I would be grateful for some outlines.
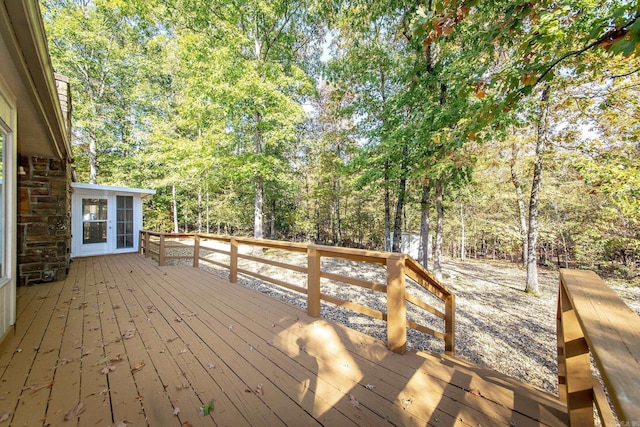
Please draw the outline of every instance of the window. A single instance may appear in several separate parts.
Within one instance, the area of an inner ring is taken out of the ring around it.
[[[107,199],[82,199],[82,206],[83,230],[83,244],[88,244],[107,243],[107,205]]]
[[[118,249],[123,248],[134,248],[133,215],[133,196],[117,196],[117,221],[116,225],[117,229],[116,240]]]

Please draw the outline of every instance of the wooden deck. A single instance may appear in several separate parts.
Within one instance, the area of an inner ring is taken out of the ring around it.
[[[138,254],[76,259],[66,281],[18,289],[18,326],[0,346],[0,426],[79,425],[110,425],[124,420],[130,426],[201,425],[299,426],[304,425],[446,425],[490,426],[567,425],[566,409],[554,397],[492,371],[450,357],[410,353],[401,356],[388,350],[384,343],[327,320],[313,318],[291,306],[192,267],[158,267]],[[209,416],[203,416],[200,408],[214,402]],[[69,412],[81,402],[80,415]]]

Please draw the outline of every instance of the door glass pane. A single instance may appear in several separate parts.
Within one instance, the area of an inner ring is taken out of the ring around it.
[[[117,248],[133,248],[133,196],[117,196],[117,240],[116,238]]]
[[[5,232],[5,220],[4,216],[5,208],[4,198],[6,193],[5,188],[5,184],[6,180],[4,174],[4,151],[6,139],[6,135],[2,128],[0,128],[0,277],[5,277],[4,260],[4,245],[6,233]]]
[[[88,244],[107,243],[107,199],[82,199],[83,237],[83,244]]]

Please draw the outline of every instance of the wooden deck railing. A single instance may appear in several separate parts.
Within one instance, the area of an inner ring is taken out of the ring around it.
[[[558,370],[560,399],[566,402],[571,426],[594,426],[594,403],[603,426],[622,426],[640,425],[640,317],[634,312],[594,273],[590,271],[561,269],[560,276],[557,322],[558,330]],[[617,414],[618,421],[613,413],[604,390],[598,378],[591,376],[591,355]]]
[[[307,296],[307,313],[313,317],[320,317],[320,301],[325,301],[387,322],[387,345],[393,351],[401,354],[406,352],[407,328],[414,329],[443,340],[446,353],[453,355],[455,351],[455,296],[438,282],[419,264],[407,255],[309,244],[206,234],[180,234],[160,233],[143,230],[140,234],[140,252],[147,257],[156,256],[161,267],[170,259],[192,259],[195,268],[202,262],[229,269],[229,282],[236,283],[240,274],[248,275]],[[385,312],[323,293],[321,289],[321,278],[379,292],[386,293],[387,307]],[[321,258],[332,258],[381,265],[386,268],[386,283],[383,284],[321,270]],[[306,275],[306,286],[288,282],[239,267],[239,260],[245,260],[277,267]],[[297,253],[306,254],[306,267],[244,253],[238,249],[242,246],[269,248]],[[442,320],[444,324],[441,331],[417,323],[407,318],[407,303]],[[436,308],[406,290],[407,277],[442,302],[443,309]],[[167,249],[172,247],[187,248],[191,247],[189,255],[167,255]],[[228,264],[202,256],[202,252],[221,254],[228,258]],[[227,250],[206,245],[208,241],[221,242],[229,246]],[[184,240],[188,240],[189,246],[185,246]],[[174,242],[183,239],[182,243]]]

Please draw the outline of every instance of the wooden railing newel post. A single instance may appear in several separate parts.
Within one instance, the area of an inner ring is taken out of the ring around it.
[[[232,283],[236,283],[238,274],[238,241],[233,236],[230,240],[230,270],[229,281]]]
[[[593,383],[591,372],[590,351],[576,313],[568,296],[563,290],[563,284],[561,284],[559,293],[560,323],[561,329],[557,333],[562,337],[565,381],[565,396],[569,418],[569,424],[573,426],[594,426],[593,407]]]
[[[143,254],[144,253],[143,246],[143,241],[144,231],[142,230],[139,231],[138,244],[138,252],[139,254]]]
[[[164,266],[165,258],[165,235],[163,232],[161,235],[160,233],[159,252],[159,257],[158,262],[159,266]]]
[[[557,351],[558,373],[558,383],[559,399],[561,402],[566,404],[567,400],[566,377],[565,346],[562,321],[562,299],[565,298],[562,282],[560,282],[559,286],[556,317],[557,329]]]
[[[150,233],[146,232],[145,233],[145,238],[144,236],[145,242],[145,248],[144,252],[145,258],[149,258],[151,256],[150,245]]]
[[[195,233],[194,237],[194,241],[193,260],[193,267],[195,268],[199,268],[200,248],[200,235]]]
[[[451,355],[451,356],[455,355],[455,294],[451,294],[446,297],[445,302],[445,353]]]
[[[307,249],[308,261],[307,309],[308,315],[312,317],[320,317],[320,283],[321,261],[321,257],[316,247],[310,244]]]
[[[389,349],[395,353],[404,354],[406,350],[407,325],[405,293],[405,256],[395,254],[386,259],[387,295],[387,344]]]

